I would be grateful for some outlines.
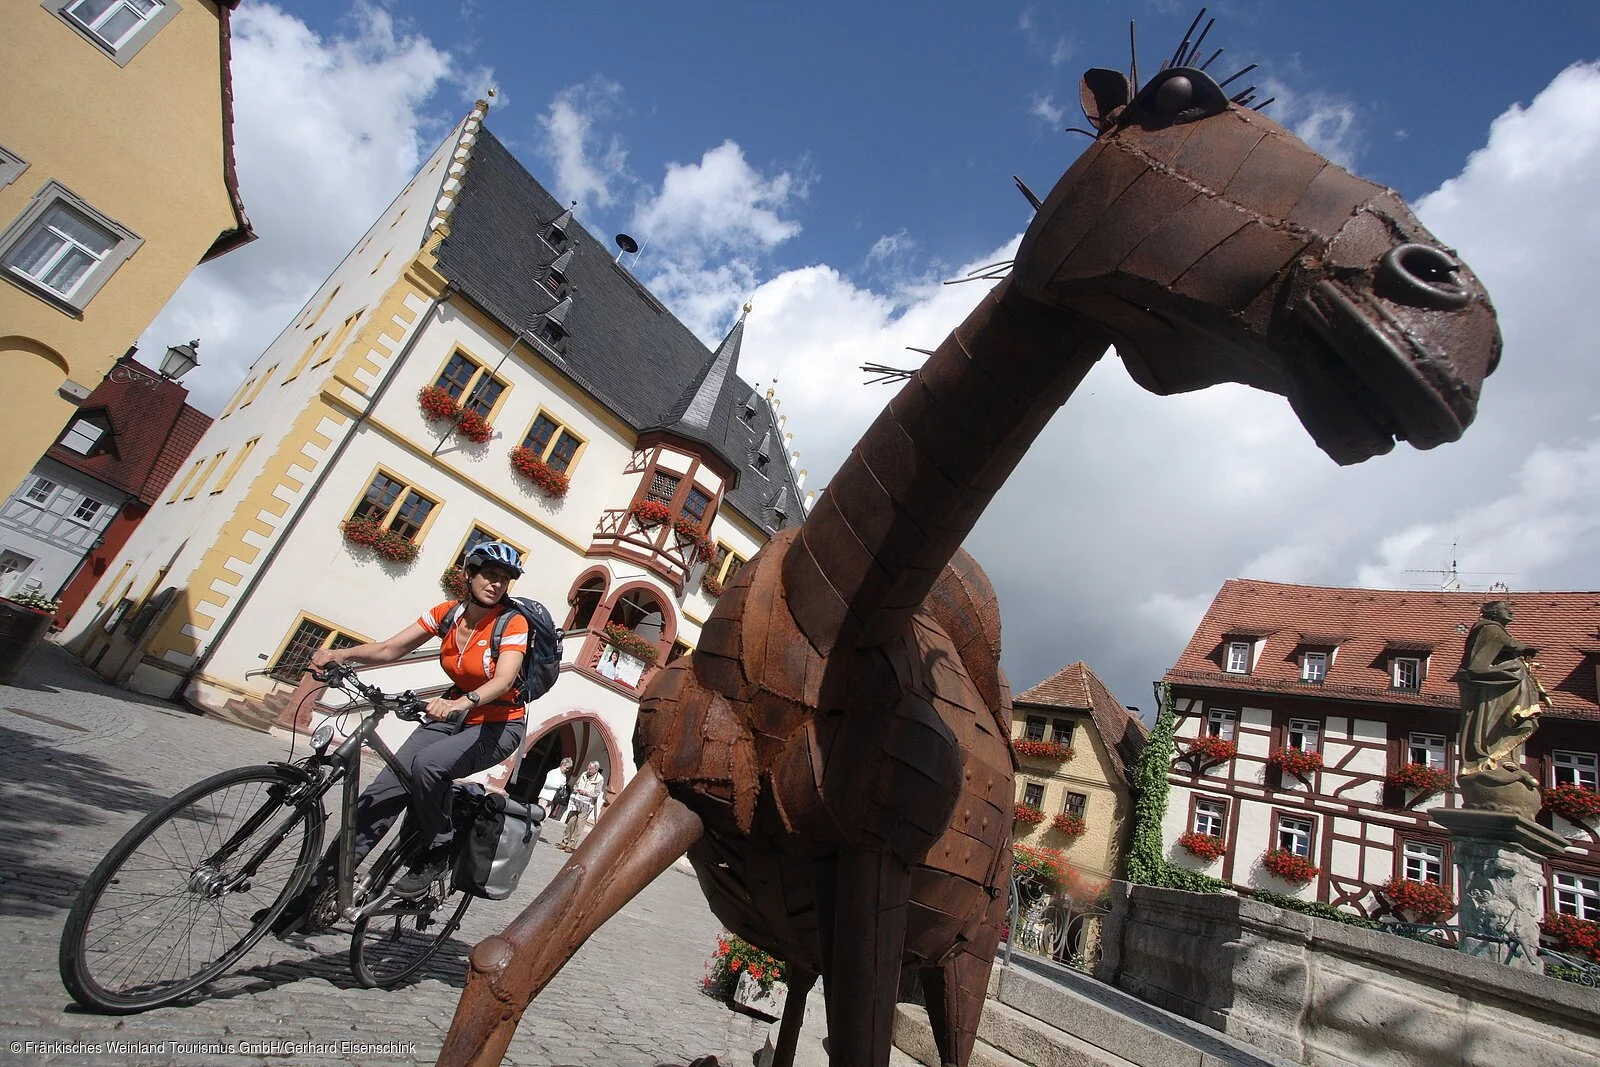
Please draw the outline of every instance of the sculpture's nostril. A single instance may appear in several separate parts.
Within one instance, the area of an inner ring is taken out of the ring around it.
[[[1378,273],[1379,292],[1388,297],[1417,306],[1440,309],[1452,309],[1464,306],[1471,299],[1468,290],[1455,276],[1461,265],[1453,258],[1438,248],[1418,243],[1405,243],[1392,248],[1380,262]]]

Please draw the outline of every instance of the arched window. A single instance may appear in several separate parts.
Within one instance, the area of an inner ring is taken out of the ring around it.
[[[594,574],[581,582],[569,597],[571,611],[563,629],[570,631],[589,627],[594,622],[594,616],[604,597],[607,583],[603,575]]]
[[[635,631],[653,614],[658,622],[666,618],[666,612],[659,599],[647,589],[635,588],[621,595],[612,607],[609,622],[616,623]],[[659,624],[655,633],[644,635],[653,640],[658,640],[660,635]]]

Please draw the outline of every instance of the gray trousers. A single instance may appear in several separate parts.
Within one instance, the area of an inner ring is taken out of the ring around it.
[[[417,839],[435,845],[447,844],[451,836],[450,813],[451,787],[453,780],[497,764],[519,747],[525,735],[525,721],[468,726],[457,732],[453,726],[432,721],[417,728],[396,752],[397,763],[407,770],[421,795],[413,812]],[[359,796],[355,806],[355,863],[359,862],[379,843],[395,821],[407,808],[410,794],[387,766]],[[306,890],[306,900],[331,880],[337,867],[339,845],[336,837]]]

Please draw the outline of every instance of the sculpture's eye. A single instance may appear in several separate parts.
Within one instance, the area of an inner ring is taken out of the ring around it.
[[[1194,86],[1190,79],[1182,75],[1176,75],[1163,81],[1157,89],[1153,103],[1156,111],[1164,115],[1175,116],[1192,106],[1195,97]]]

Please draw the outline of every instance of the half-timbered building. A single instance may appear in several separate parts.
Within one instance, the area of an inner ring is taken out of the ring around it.
[[[1266,889],[1376,917],[1392,911],[1384,889],[1395,878],[1439,882],[1456,894],[1449,836],[1428,816],[1428,809],[1462,803],[1452,786],[1458,770],[1459,696],[1455,680],[1467,635],[1483,604],[1501,594],[1330,588],[1240,579],[1225,583],[1163,684],[1179,719],[1163,838],[1170,860],[1241,886]],[[1600,920],[1600,839],[1593,819],[1563,817],[1556,789],[1600,790],[1600,592],[1530,592],[1504,596],[1514,604],[1513,637],[1537,649],[1538,673],[1552,701],[1525,752],[1525,763],[1547,792],[1539,819],[1570,841],[1567,851],[1546,861],[1546,909]],[[1309,881],[1288,880],[1268,869],[1267,853],[1275,851],[1271,866],[1293,874],[1295,856]]]

